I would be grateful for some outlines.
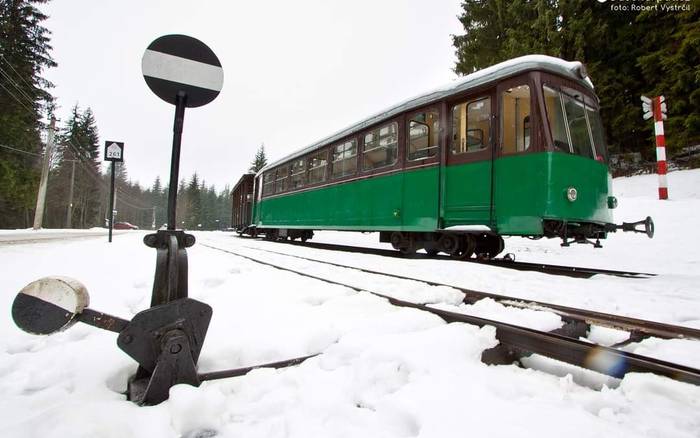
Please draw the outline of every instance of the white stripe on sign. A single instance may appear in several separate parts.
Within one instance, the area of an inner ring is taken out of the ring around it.
[[[659,179],[659,187],[663,188],[667,188],[668,187],[667,176],[666,174],[660,174],[658,175]]]
[[[666,151],[665,153],[666,148],[664,147],[657,147],[656,149],[656,153],[657,161],[666,161]]]
[[[35,281],[26,286],[19,292],[39,299],[54,305],[72,313],[77,309],[81,310],[89,304],[89,298],[84,286],[80,283],[73,279],[65,277],[46,277]]]
[[[656,121],[655,124],[655,135],[664,135],[663,121]]]
[[[142,69],[144,76],[156,78],[189,85],[216,91],[221,91],[223,84],[223,70],[221,67],[208,64],[147,49],[144,54],[142,61]]]

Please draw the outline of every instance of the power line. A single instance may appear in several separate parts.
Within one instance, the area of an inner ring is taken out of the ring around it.
[[[14,67],[5,57],[4,55],[0,54],[0,58],[1,58],[4,60],[23,82],[30,87],[33,87],[33,85],[27,82],[24,78]]]
[[[21,105],[29,111],[32,115],[36,115],[36,112],[34,108],[31,108],[18,98],[1,83],[0,82],[0,87],[1,87],[12,97]]]
[[[18,92],[19,92],[20,96],[24,97],[28,102],[34,102],[34,100],[19,86],[5,70],[1,67],[0,68],[0,73],[7,78],[11,85],[13,85]]]
[[[42,157],[42,155],[40,154],[35,153],[18,149],[2,144],[0,144],[0,147],[11,150],[21,153],[38,157]]]

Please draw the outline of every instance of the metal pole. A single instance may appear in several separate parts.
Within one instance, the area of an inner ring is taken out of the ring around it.
[[[176,97],[176,107],[173,131],[173,143],[171,163],[170,181],[168,195],[168,230],[176,230],[176,207],[178,183],[181,142],[181,138],[183,127],[184,115],[186,104],[186,94],[180,91]]]
[[[109,236],[108,241],[112,243],[112,236],[114,213],[113,215],[114,210],[115,192],[115,162],[111,160],[111,174],[110,195],[110,199],[108,215],[109,213]]]
[[[66,228],[72,228],[72,209],[73,205],[74,185],[75,164],[75,160],[71,160],[72,162],[71,180],[69,194],[69,201],[67,210],[66,223]]]
[[[37,196],[37,200],[34,219],[33,229],[37,230],[42,228],[42,223],[43,219],[49,169],[49,163],[53,148],[55,123],[55,117],[52,116],[48,130],[47,143],[45,151],[39,188]]]

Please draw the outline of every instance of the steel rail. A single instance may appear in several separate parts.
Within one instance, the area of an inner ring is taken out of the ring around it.
[[[685,339],[689,338],[700,340],[700,330],[692,328],[595,311],[570,307],[556,304],[480,291],[464,288],[459,286],[411,277],[330,262],[323,260],[254,247],[244,247],[246,248],[314,262],[376,275],[381,275],[403,280],[420,282],[433,286],[440,286],[452,288],[465,294],[464,303],[471,304],[485,298],[490,298],[507,306],[533,310],[550,311],[564,318],[584,322],[591,325],[596,325],[630,332],[635,334],[635,339],[641,335],[652,336],[664,339]]]
[[[321,353],[319,353],[291,359],[269,363],[221,371],[216,371],[200,373],[198,374],[198,378],[202,381],[220,379],[240,376],[244,375],[253,370],[263,368],[284,368],[300,364],[306,360],[315,357]]]
[[[324,278],[295,269],[284,267],[233,251],[206,244],[200,243],[204,247],[230,254],[260,264],[321,281],[330,284],[338,285],[362,292],[366,292],[386,300],[393,305],[421,310],[437,315],[448,323],[459,322],[481,326],[495,326],[496,336],[501,345],[507,346],[518,357],[523,352],[538,354],[617,378],[621,378],[629,372],[649,372],[691,384],[700,385],[700,370],[686,366],[622,351],[611,348],[589,343],[555,333],[543,331],[440,309],[426,305],[405,301],[380,293],[337,281]]]
[[[501,258],[488,260],[468,259],[462,261],[524,271],[530,271],[580,278],[589,278],[595,275],[608,275],[629,278],[641,279],[654,276],[657,274],[582,267],[516,261]],[[429,256],[425,254],[415,254],[411,256],[404,255],[395,250],[389,249],[359,247],[355,246],[314,242],[276,241],[281,243],[317,249],[322,249],[371,254],[397,258],[407,258],[439,260],[455,260],[445,255]]]

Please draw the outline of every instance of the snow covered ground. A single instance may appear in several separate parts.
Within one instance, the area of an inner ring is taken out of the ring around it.
[[[121,395],[136,364],[116,347],[116,334],[80,324],[48,338],[21,333],[8,315],[14,295],[27,283],[50,274],[78,278],[91,292],[91,308],[129,319],[149,306],[156,252],[140,242],[145,232],[131,231],[116,236],[112,245],[99,238],[0,245],[0,308],[7,309],[0,325],[0,436],[5,437],[314,437],[577,436],[656,437],[700,437],[700,388],[651,375],[630,374],[620,381],[601,378],[533,358],[529,368],[483,365],[480,352],[497,344],[493,328],[445,323],[433,315],[394,307],[370,294],[305,278],[207,248],[203,244],[225,248],[385,294],[549,330],[561,322],[550,313],[507,309],[491,300],[464,307],[459,291],[368,275],[256,250],[264,248],[476,289],[700,328],[700,235],[696,227],[700,205],[700,170],[669,173],[670,201],[656,200],[656,175],[614,180],[620,202],[616,222],[655,217],[657,237],[617,233],[596,250],[589,246],[560,247],[557,241],[507,239],[506,246],[520,260],[654,272],[661,274],[651,279],[629,279],[603,276],[576,279],[442,260],[404,260],[361,254],[346,254],[238,238],[229,233],[196,233],[199,243],[189,250],[190,296],[213,306],[214,314],[199,362],[201,372],[262,363],[320,352],[319,356],[287,370],[258,369],[242,377],[206,382],[199,388],[180,385],[172,388],[170,400],[153,407],[136,407]],[[626,349],[700,368],[700,342],[647,339]],[[374,234],[322,232],[313,240],[381,247]],[[619,334],[596,328],[588,338],[602,343],[616,342]]]

